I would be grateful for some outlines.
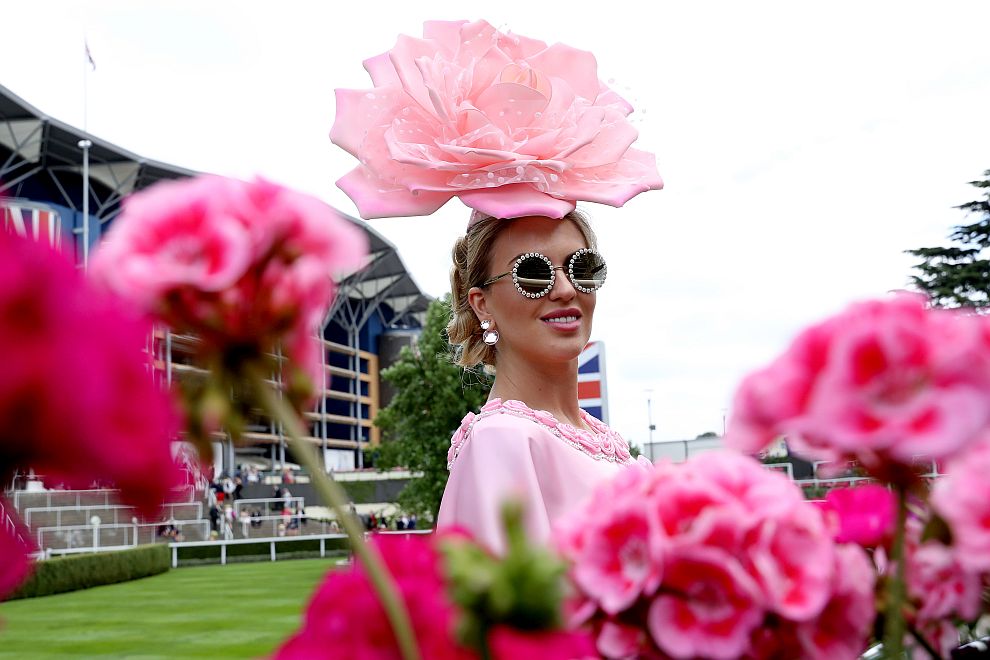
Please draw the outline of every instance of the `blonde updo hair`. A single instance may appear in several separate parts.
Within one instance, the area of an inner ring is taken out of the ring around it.
[[[473,368],[480,364],[491,370],[496,366],[496,349],[484,343],[479,320],[469,303],[468,292],[472,287],[479,286],[490,277],[491,257],[496,239],[512,220],[487,217],[474,223],[463,236],[457,239],[452,250],[453,265],[450,272],[451,290],[451,318],[447,326],[447,333],[454,352],[452,358],[455,364],[465,368]],[[584,213],[575,209],[560,220],[574,222],[584,237],[587,247],[597,249],[597,239]]]

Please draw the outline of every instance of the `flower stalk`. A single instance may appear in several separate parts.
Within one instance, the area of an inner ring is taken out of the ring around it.
[[[907,488],[900,484],[896,487],[897,497],[897,519],[891,553],[891,559],[895,568],[894,573],[887,578],[887,595],[885,607],[884,634],[883,644],[885,657],[899,659],[904,656],[904,637],[907,630],[904,614],[904,608],[906,601],[906,553],[905,548],[907,509]]]
[[[348,499],[342,488],[325,474],[312,447],[304,439],[304,430],[295,412],[275,392],[258,373],[251,371],[248,375],[260,404],[275,419],[281,422],[297,459],[308,472],[315,488],[323,501],[329,504],[349,539],[353,554],[362,564],[385,611],[404,660],[419,660],[420,655],[408,613],[393,580],[379,554],[365,542],[363,531],[356,520],[347,509]]]

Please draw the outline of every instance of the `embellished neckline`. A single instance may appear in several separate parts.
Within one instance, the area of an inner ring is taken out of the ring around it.
[[[530,420],[542,427],[567,444],[596,460],[618,463],[626,463],[632,460],[628,446],[624,439],[600,420],[581,409],[582,420],[591,430],[576,427],[570,423],[558,421],[552,413],[542,410],[534,410],[519,400],[494,398],[484,405],[477,414],[469,413],[463,419],[460,426],[451,439],[451,446],[448,452],[448,470],[452,468],[454,462],[469,437],[474,424],[484,418],[498,414],[506,414]]]

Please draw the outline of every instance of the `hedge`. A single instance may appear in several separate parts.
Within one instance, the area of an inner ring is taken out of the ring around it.
[[[74,555],[35,562],[33,575],[12,595],[10,599],[26,598],[50,595],[83,589],[91,587],[128,581],[165,572],[170,568],[169,546],[163,545],[145,545],[121,551]]]

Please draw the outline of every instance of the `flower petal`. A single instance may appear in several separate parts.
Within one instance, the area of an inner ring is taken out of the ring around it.
[[[430,20],[424,22],[423,29],[424,39],[432,40],[438,43],[446,50],[450,52],[457,52],[461,39],[461,30],[463,26],[468,25],[468,21],[464,20],[454,21]]]
[[[382,87],[388,85],[395,85],[397,86],[401,84],[389,57],[388,52],[385,52],[371,58],[366,59],[363,63],[364,68],[367,70],[375,87]]]
[[[597,76],[597,60],[591,52],[577,49],[558,42],[539,53],[525,59],[533,68],[543,72],[549,76],[567,80],[578,96],[592,101],[598,97],[601,86]]]
[[[428,215],[442,207],[453,195],[452,193],[422,191],[412,192],[406,189],[387,186],[364,167],[358,167],[337,181],[337,186],[353,200],[363,218],[370,219],[374,218]]]
[[[380,111],[384,107],[393,108],[396,104],[395,98],[403,93],[397,89],[379,88],[367,90],[343,89],[339,88],[335,90],[336,106],[336,117],[330,132],[331,141],[354,156],[360,158],[366,158],[370,134],[381,135],[391,124],[393,113]]]
[[[416,63],[417,59],[422,57],[432,60],[436,53],[436,48],[433,42],[415,38],[404,35],[399,35],[396,45],[388,55],[400,81],[403,89],[413,100],[429,112],[433,112],[434,108],[420,70]]]
[[[530,216],[537,216],[560,219],[575,208],[575,203],[567,200],[559,199],[538,191],[527,184],[513,184],[490,189],[467,191],[459,194],[460,199],[468,206],[493,217],[506,219]]]

